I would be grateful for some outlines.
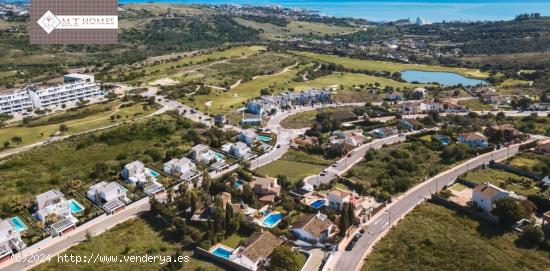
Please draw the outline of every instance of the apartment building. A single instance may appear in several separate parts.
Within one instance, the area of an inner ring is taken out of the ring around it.
[[[27,91],[23,90],[13,90],[11,91],[7,91],[3,93],[0,93],[0,114],[4,114],[11,115],[24,112],[28,109],[33,107],[30,97]]]
[[[0,113],[5,114],[13,115],[18,113],[22,113],[28,109],[39,110],[52,109],[58,106],[83,99],[88,100],[102,95],[99,85],[95,80],[93,75],[75,74],[68,74],[64,76],[64,83],[54,86],[41,87],[31,85],[19,90],[9,91],[0,94]]]

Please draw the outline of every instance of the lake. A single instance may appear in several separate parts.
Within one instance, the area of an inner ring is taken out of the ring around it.
[[[469,21],[510,20],[520,13],[531,13],[538,12],[544,15],[550,15],[550,1],[546,0],[432,0],[118,0],[120,4],[153,2],[158,3],[171,3],[192,4],[196,3],[215,4],[230,4],[263,6],[276,4],[286,7],[294,7],[317,11],[322,14],[341,17],[349,17],[362,18],[375,21],[388,21],[402,19],[422,17],[434,22],[457,20]]]
[[[401,72],[401,76],[405,81],[410,82],[429,83],[436,82],[441,85],[448,86],[452,86],[456,85],[461,84],[465,86],[473,86],[481,84],[486,84],[486,82],[482,80],[468,78],[458,74],[449,72],[431,72],[411,70],[406,70]]]

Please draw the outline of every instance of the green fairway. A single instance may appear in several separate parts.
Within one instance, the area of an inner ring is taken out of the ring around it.
[[[333,88],[337,87],[343,89],[349,89],[362,84],[366,85],[378,83],[382,87],[389,86],[402,89],[407,88],[425,87],[425,84],[413,84],[400,82],[393,80],[387,78],[354,73],[334,73],[329,75],[320,77],[308,82],[296,82],[290,85],[298,91],[314,88],[320,88],[329,87]]]
[[[19,147],[46,140],[56,133],[59,129],[60,125],[66,125],[69,129],[62,135],[70,135],[127,121],[131,121],[140,117],[146,116],[156,111],[156,108],[150,107],[146,110],[143,109],[143,103],[139,103],[128,107],[117,109],[120,102],[113,102],[106,105],[113,107],[111,110],[99,113],[79,119],[76,119],[54,124],[43,125],[32,127],[25,127],[13,126],[0,128],[0,143],[10,141],[12,137],[17,136],[21,137],[23,141],[19,146],[15,145],[15,143],[11,143],[10,147]],[[92,107],[105,106],[100,104],[90,106]],[[109,117],[115,115],[114,121]],[[47,118],[50,116],[45,116],[42,118]]]
[[[425,203],[406,216],[399,224],[390,231],[388,235],[378,242],[373,251],[365,260],[362,271],[381,270],[424,270],[428,271],[463,270],[547,270],[550,265],[549,253],[540,249],[527,249],[516,246],[515,242],[518,238],[518,234],[503,229],[496,225],[483,221],[475,220],[465,215],[438,205]]]
[[[217,113],[229,111],[243,106],[247,100],[260,96],[261,89],[266,88],[272,89],[274,94],[276,94],[284,90],[287,90],[292,82],[292,78],[296,76],[299,67],[292,67],[286,71],[277,73],[273,75],[260,76],[250,81],[241,84],[230,91],[225,91],[213,89],[210,95],[193,95],[193,100],[183,99],[182,102],[203,111],[211,113]]]
[[[294,54],[318,61],[327,62],[341,65],[349,69],[364,70],[393,72],[400,72],[404,70],[434,71],[449,72],[453,72],[468,77],[482,79],[488,78],[489,74],[472,69],[424,65],[420,64],[406,64],[402,63],[355,59],[347,57],[342,57],[334,55],[328,55],[306,52],[293,52]]]
[[[141,256],[145,255],[156,256],[174,256],[177,246],[175,243],[168,241],[152,226],[148,220],[142,218],[138,218],[126,222],[102,234],[69,249],[59,255],[89,256],[95,255],[119,257],[121,261],[124,256]],[[56,257],[52,256],[52,261],[38,266],[34,270],[62,270],[66,271],[79,270],[116,270],[120,271],[141,270],[158,270],[163,266],[158,262],[153,263],[135,262],[88,263],[81,263],[79,264],[58,262]],[[208,262],[191,257],[192,251],[183,251],[182,256],[189,256],[189,262],[183,264],[184,270],[222,270],[222,269]]]

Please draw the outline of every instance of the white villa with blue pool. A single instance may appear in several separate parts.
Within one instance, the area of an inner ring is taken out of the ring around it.
[[[242,130],[237,136],[237,140],[241,142],[243,142],[250,146],[258,139],[258,136],[254,130],[250,129],[245,129],[247,130]]]
[[[176,158],[172,159],[164,164],[164,172],[173,175],[179,176],[183,180],[189,180],[199,175],[199,173],[196,168],[196,166],[190,159],[186,157],[179,158],[181,159]]]
[[[194,160],[204,164],[209,165],[214,161],[219,160],[216,158],[218,158],[215,151],[214,151],[209,147],[203,144],[199,144],[191,148],[191,156]]]
[[[142,185],[146,183],[156,181],[157,173],[145,167],[145,165],[140,161],[133,161],[132,163],[126,164],[124,168],[121,173],[125,180],[126,180],[131,184],[135,185],[137,184]]]
[[[35,197],[35,205],[36,211],[33,216],[38,220],[44,222],[50,222],[49,228],[52,235],[60,235],[64,232],[75,227],[75,225],[79,220],[72,215],[82,212],[85,208],[74,199],[66,200],[63,193],[58,190],[50,190]],[[47,221],[48,216],[53,215],[57,218],[56,221]]]
[[[15,252],[21,251],[22,249],[26,248],[26,244],[22,241],[20,233],[16,228],[11,222],[10,220],[0,220],[0,262],[5,258],[10,256]]]

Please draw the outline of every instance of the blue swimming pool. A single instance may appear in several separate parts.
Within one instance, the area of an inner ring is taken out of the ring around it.
[[[155,171],[151,169],[148,169],[148,171],[149,171],[151,176],[154,177],[156,177],[160,175],[160,174]]]
[[[229,259],[233,252],[223,247],[219,246],[212,251],[212,255],[213,254],[219,257],[226,258],[224,259]]]
[[[224,159],[225,157],[225,156],[219,153],[215,153],[216,161],[220,161]]]
[[[17,216],[15,217],[13,217],[10,219],[15,228],[16,231],[21,232],[27,230],[28,228],[21,219]]]
[[[258,138],[259,140],[264,142],[268,142],[272,140],[272,138],[267,136],[260,136],[262,135],[258,136]]]
[[[271,228],[275,227],[282,219],[284,216],[281,214],[275,213],[271,213],[273,214],[268,215],[263,221],[264,226]]]
[[[234,187],[236,188],[240,188],[242,186],[243,182],[244,181],[238,180],[234,182]]]
[[[69,206],[73,214],[81,212],[85,210],[85,208],[75,200],[74,199],[70,199],[72,200],[69,200]]]
[[[318,200],[317,200],[311,203],[310,206],[315,209],[318,209],[325,205],[326,201],[324,199],[320,199]]]

